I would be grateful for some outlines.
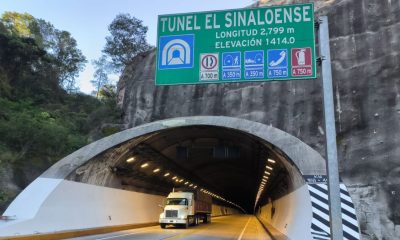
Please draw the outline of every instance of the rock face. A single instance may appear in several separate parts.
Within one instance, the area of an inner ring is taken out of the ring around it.
[[[316,2],[317,15],[325,15],[329,16],[330,40],[335,96],[337,135],[341,177],[350,191],[358,212],[363,239],[400,239],[400,233],[400,4],[399,0],[330,0]],[[321,79],[298,81],[218,84],[182,86],[154,87],[155,61],[155,50],[136,57],[135,61],[125,69],[119,83],[120,104],[124,112],[126,128],[162,119],[184,116],[209,115],[220,115],[242,118],[274,126],[299,138],[324,155],[324,138],[321,87]],[[281,1],[262,1],[268,4],[297,3],[306,1],[279,0]]]

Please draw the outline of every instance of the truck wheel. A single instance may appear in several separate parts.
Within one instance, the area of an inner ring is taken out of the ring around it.
[[[160,227],[163,229],[167,228],[166,227],[166,224],[164,223],[160,223]]]
[[[186,230],[189,226],[189,219],[187,219],[185,225],[184,223],[184,227]]]
[[[198,218],[199,217],[195,216],[193,218],[193,223],[190,225],[194,226],[198,225]]]
[[[203,220],[203,223],[211,223],[211,215],[206,215]]]

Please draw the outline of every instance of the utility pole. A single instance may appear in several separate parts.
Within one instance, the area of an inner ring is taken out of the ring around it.
[[[342,215],[341,208],[340,187],[338,166],[337,149],[335,123],[334,106],[333,89],[329,41],[328,16],[322,16],[318,18],[319,26],[319,47],[322,66],[322,83],[323,93],[324,111],[325,125],[326,147],[327,166],[328,188],[330,211],[330,218],[331,240],[343,240],[343,234]]]

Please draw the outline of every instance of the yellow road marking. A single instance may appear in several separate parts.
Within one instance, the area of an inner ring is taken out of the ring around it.
[[[251,218],[250,216],[247,222],[240,235],[238,238],[238,240],[241,240],[248,225],[251,219]]]

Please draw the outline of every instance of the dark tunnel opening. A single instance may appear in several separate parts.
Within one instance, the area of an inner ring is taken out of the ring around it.
[[[278,149],[269,143],[252,135],[233,129],[203,125],[172,128],[137,137],[108,150],[95,157],[68,176],[68,180],[116,188],[166,196],[173,188],[180,187],[198,188],[213,196],[213,203],[234,207],[240,206],[248,213],[253,213],[257,207],[279,198],[294,190],[299,185],[298,181],[300,173],[289,158]]]

